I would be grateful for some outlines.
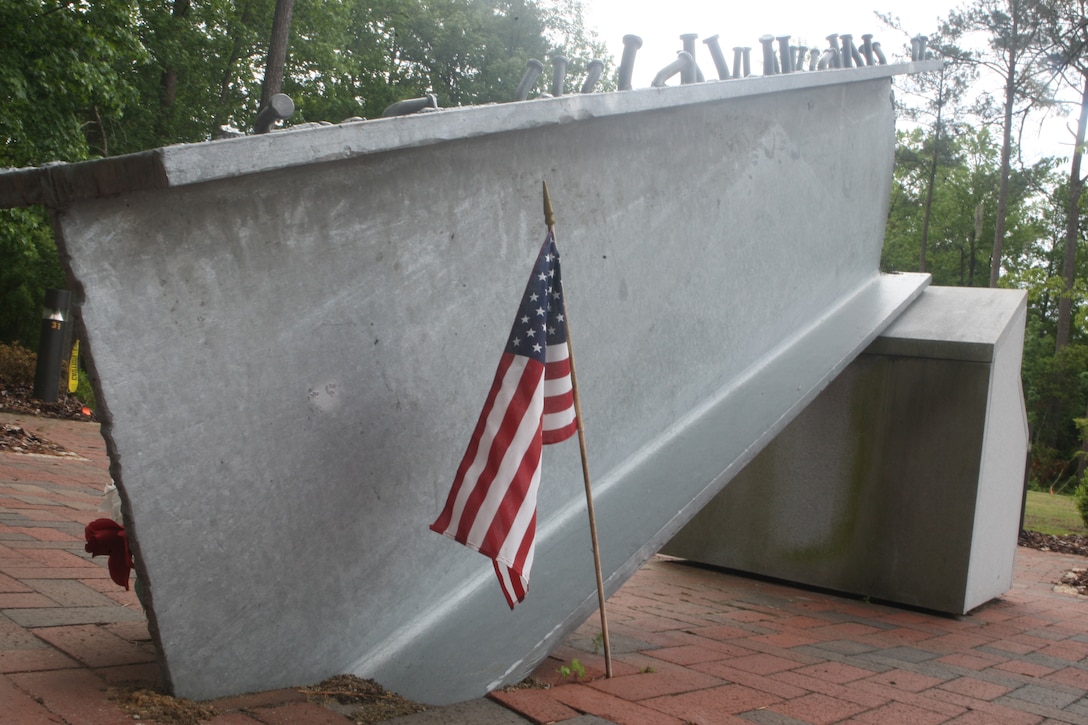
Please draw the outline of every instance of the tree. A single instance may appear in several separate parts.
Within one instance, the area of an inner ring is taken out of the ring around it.
[[[936,131],[927,131],[921,127],[899,132],[891,201],[881,268],[887,271],[915,270],[918,258],[918,241],[929,217],[930,246],[927,267],[936,284],[962,286],[984,285],[988,282],[984,273],[986,255],[981,237],[995,225],[1000,150],[994,143],[988,129],[962,126],[956,135],[946,136],[938,149]],[[1009,249],[1017,258],[1041,233],[1034,199],[1047,182],[1052,160],[1043,158],[1031,167],[1014,170],[1010,176],[1009,201],[1007,213]],[[939,161],[935,166],[932,161],[935,153]]]
[[[182,142],[200,142],[215,136],[222,125],[248,129],[260,106],[263,79],[270,60],[284,54],[282,90],[296,100],[296,116],[289,122],[334,121],[361,115],[376,117],[393,101],[434,92],[443,106],[511,100],[528,60],[558,50],[571,58],[571,76],[584,72],[589,59],[606,53],[585,26],[582,0],[293,0],[98,0],[76,3],[59,0],[2,0],[0,6],[0,167],[19,167],[121,154]],[[49,221],[43,209],[0,210],[0,340],[36,341],[44,289],[64,285]],[[283,30],[292,27],[289,47]],[[269,48],[275,25],[276,49]]]
[[[397,10],[386,20],[393,31],[393,75],[396,83],[412,87],[415,94],[435,93],[443,105],[455,106],[509,100],[530,57],[544,57],[548,49],[542,19],[535,4],[523,2],[472,2],[468,0],[417,0],[409,3],[396,3]]]
[[[146,55],[134,29],[135,5],[124,0],[105,0],[93,3],[44,3],[39,0],[4,0],[0,10],[0,99],[0,167],[21,167],[38,165],[50,161],[76,161],[110,153],[114,142],[108,121],[135,97],[135,87],[118,66],[142,62]],[[0,339],[36,346],[45,289],[65,286],[49,221],[42,209],[0,210]]]
[[[1075,418],[1083,416],[1088,397],[1088,376],[1085,372],[1088,361],[1088,345],[1074,335],[1068,344],[1060,348],[1055,347],[1059,301],[1065,292],[1061,272],[1069,192],[1067,180],[1053,168],[1045,184],[1046,192],[1035,195],[1035,224],[1038,231],[1033,241],[1007,257],[1007,272],[1001,283],[1027,290],[1028,296],[1028,315],[1022,366],[1024,389],[1032,435],[1032,476],[1041,485],[1048,488],[1076,471],[1077,451],[1081,445]],[[1085,292],[1083,259],[1071,294],[1083,300]],[[1084,329],[1084,318],[1074,317],[1073,330]]]
[[[1073,293],[1076,276],[1076,257],[1077,247],[1080,236],[1080,204],[1084,183],[1081,171],[1086,129],[1088,122],[1088,71],[1083,74],[1083,84],[1081,108],[1076,131],[1068,184],[1068,202],[1066,206],[1066,221],[1062,267],[1063,291],[1059,303],[1057,332],[1055,343],[1058,350],[1070,343],[1073,312]]]
[[[1084,184],[1081,168],[1088,120],[1088,28],[1084,20],[1088,5],[1085,0],[1036,0],[1032,6],[1042,20],[1044,29],[1053,49],[1049,59],[1056,74],[1068,88],[1080,89],[1080,108],[1070,164],[1061,273],[1063,284],[1063,290],[1059,300],[1055,343],[1057,352],[1070,343],[1073,315],[1073,294],[1076,276],[1076,255],[1080,232],[1080,202]]]
[[[604,65],[601,78],[600,90],[616,90],[615,80],[611,79],[612,59],[605,46],[593,31],[586,27],[584,2],[580,0],[538,0],[537,5],[540,7],[545,28],[545,37],[558,53],[564,54],[570,61],[567,92],[575,92],[591,61],[595,59],[602,61]]]
[[[1032,11],[1031,0],[975,0],[974,4],[962,10],[953,11],[941,29],[941,53],[959,63],[964,63],[983,68],[995,74],[1002,82],[1001,122],[1002,134],[1000,175],[989,281],[990,287],[996,287],[1000,273],[1005,242],[1014,123],[1036,104],[1045,102],[1048,97],[1047,89],[1038,80],[1039,66],[1038,61],[1044,52],[1042,35],[1038,17]],[[988,48],[981,50],[961,45],[963,41],[980,33],[985,37]]]
[[[977,75],[970,66],[944,64],[937,73],[906,77],[896,85],[904,93],[896,96],[896,105],[900,115],[914,122],[929,121],[930,135],[928,166],[925,182],[926,186],[918,266],[918,272],[928,272],[927,259],[930,227],[938,166],[941,162],[942,151],[949,143],[948,133],[955,134],[961,124],[961,103],[972,81]],[[913,105],[902,102],[904,97],[921,102]]]
[[[126,0],[54,5],[34,0],[5,0],[0,6],[0,90],[4,102],[0,110],[0,166],[28,166],[56,160],[74,161],[108,153],[109,134],[103,119],[116,114],[134,98],[134,88],[120,66],[141,62],[146,55],[135,30],[135,6]]]
[[[28,209],[10,209],[0,211],[0,341],[19,341],[32,350],[37,348],[41,322],[41,311],[46,289],[65,287],[50,223],[42,208]]]
[[[285,75],[284,91],[295,99],[299,120],[339,120],[352,115],[378,116],[392,102],[432,92],[443,107],[510,101],[530,58],[546,59],[557,51],[570,58],[568,92],[593,58],[606,55],[604,48],[584,27],[582,4],[579,0],[539,3],[522,0],[350,0],[324,3],[317,8],[300,0],[296,4],[296,34]],[[331,12],[337,18],[332,24],[325,20]]]
[[[958,63],[943,63],[938,72],[896,77],[892,80],[896,92],[894,99],[897,115],[913,124],[923,124],[928,127],[930,141],[923,217],[917,270],[923,273],[928,271],[927,257],[930,227],[938,167],[942,160],[942,154],[950,144],[949,137],[957,134],[963,128],[968,111],[964,106],[969,90],[978,77],[977,69],[972,64]],[[900,19],[889,14],[876,13],[883,23],[907,37],[912,36],[903,27]],[[935,33],[930,33],[936,55],[940,56],[941,39]]]
[[[276,0],[275,11],[273,18],[272,30],[261,93],[260,108],[266,107],[270,102],[273,96],[280,93],[284,73],[294,0]]]

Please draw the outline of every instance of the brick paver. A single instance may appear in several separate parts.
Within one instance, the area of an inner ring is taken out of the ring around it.
[[[615,678],[605,679],[603,657],[594,647],[600,621],[595,613],[536,668],[534,677],[548,688],[512,689],[491,696],[528,722],[606,722],[643,725],[717,724],[893,723],[967,725],[1000,723],[1088,725],[1088,598],[1054,592],[1053,585],[1066,570],[1088,565],[1084,558],[1019,549],[1013,590],[964,617],[949,617],[883,605],[687,565],[661,556],[650,561],[609,600]],[[93,559],[82,549],[82,527],[95,517],[109,474],[105,448],[96,424],[1,415],[0,422],[16,422],[77,454],[62,458],[0,453],[0,723],[127,723],[133,720],[109,700],[108,689],[117,685],[161,686],[155,651],[138,599],[109,580],[104,558]],[[337,724],[351,722],[340,714],[311,703],[295,688],[213,700],[215,725]],[[587,674],[577,681],[559,671],[576,658]],[[461,722],[433,712],[435,722]]]

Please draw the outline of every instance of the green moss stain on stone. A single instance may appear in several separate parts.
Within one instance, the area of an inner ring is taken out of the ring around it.
[[[829,495],[837,498],[831,512],[834,517],[823,540],[807,546],[788,548],[780,553],[791,563],[812,565],[818,562],[851,562],[851,568],[868,567],[872,562],[858,560],[875,550],[866,545],[863,510],[871,495],[875,472],[879,470],[884,426],[881,421],[884,416],[884,405],[890,370],[885,360],[872,360],[863,355],[851,367],[848,374],[835,381],[819,398],[819,404],[844,418],[842,428],[833,432],[850,447],[849,465],[841,467],[846,479],[838,482],[826,480],[822,486],[812,486],[820,481],[792,481],[793,495]],[[796,423],[802,426],[805,422],[803,413]]]

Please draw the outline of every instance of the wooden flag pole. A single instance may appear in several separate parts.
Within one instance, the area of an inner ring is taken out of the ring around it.
[[[593,501],[586,443],[570,328],[570,320],[566,306],[566,296],[564,291],[562,298],[563,312],[567,327],[567,342],[573,398],[581,458],[594,563],[602,631],[602,640],[607,678],[613,678],[613,672],[606,609],[606,604],[596,523]],[[546,181],[543,184],[543,201],[546,226],[554,234],[555,219]]]

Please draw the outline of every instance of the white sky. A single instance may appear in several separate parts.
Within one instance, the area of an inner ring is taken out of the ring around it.
[[[766,3],[734,2],[727,0],[670,0],[666,2],[648,2],[636,0],[586,0],[587,23],[608,46],[618,65],[623,49],[622,38],[626,33],[641,36],[643,44],[636,57],[633,81],[634,88],[649,86],[655,75],[673,60],[682,43],[679,37],[682,33],[698,33],[696,59],[706,78],[717,78],[715,67],[703,40],[716,34],[731,67],[734,46],[751,46],[753,73],[761,73],[762,53],[758,38],[763,35],[791,35],[793,45],[799,39],[809,46],[827,47],[826,36],[832,33],[852,33],[858,44],[863,33],[872,33],[892,63],[910,51],[908,37],[885,26],[874,14],[876,10],[899,17],[905,30],[912,34],[928,34],[936,27],[938,17],[947,15],[952,4],[935,0],[834,0],[827,4],[814,0],[780,0]]]
[[[648,87],[656,74],[675,59],[676,52],[682,49],[681,33],[697,33],[696,60],[706,79],[717,79],[717,72],[703,39],[716,34],[731,69],[734,46],[751,46],[752,73],[762,74],[762,51],[758,38],[763,35],[791,35],[793,45],[802,39],[807,46],[827,47],[826,36],[832,33],[851,33],[858,44],[863,33],[872,33],[891,63],[909,60],[909,37],[917,34],[931,34],[952,9],[965,5],[959,0],[833,0],[827,4],[816,0],[781,0],[766,2],[719,0],[671,0],[662,3],[643,0],[585,0],[586,22],[607,45],[618,66],[623,50],[622,35],[633,34],[642,37],[643,45],[636,55],[632,84],[634,88]],[[1029,120],[1023,137],[1025,154],[1030,158],[1039,154],[1070,155],[1072,137],[1065,127],[1076,120],[1051,115],[1040,125],[1040,116]],[[886,27],[874,11],[897,17],[905,33]],[[678,84],[679,78],[673,78],[668,85]]]

